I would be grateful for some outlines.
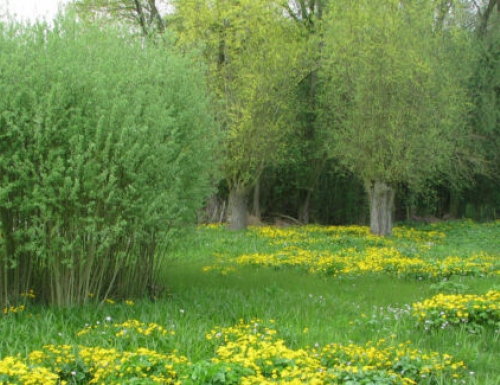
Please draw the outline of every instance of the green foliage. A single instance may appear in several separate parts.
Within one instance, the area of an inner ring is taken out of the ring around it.
[[[474,76],[470,79],[469,87],[473,102],[469,119],[470,126],[477,136],[486,139],[481,142],[481,146],[486,155],[491,169],[489,175],[477,177],[474,186],[461,194],[464,202],[464,214],[468,217],[476,218],[480,220],[498,219],[500,203],[498,172],[500,165],[500,159],[498,150],[500,137],[500,116],[499,112],[500,80],[500,46],[498,37],[500,33],[500,20],[498,11],[489,13],[483,10],[480,16],[476,19],[477,35],[473,48],[479,57],[474,68]],[[495,6],[494,1],[488,1],[483,5],[489,4]]]
[[[112,292],[118,295],[135,295],[143,293],[147,284],[154,280],[172,231],[180,225],[194,220],[196,212],[209,192],[209,173],[213,167],[211,155],[216,130],[208,109],[202,75],[184,60],[160,48],[133,40],[125,33],[107,28],[87,26],[59,19],[53,29],[40,25],[25,27],[14,25],[0,27],[0,84],[2,91],[0,98],[0,219],[2,226],[0,269],[2,277],[1,303],[9,300],[8,293],[25,292],[36,285],[40,299],[61,305],[100,299]]]
[[[320,73],[322,80],[321,102],[322,106],[322,126],[329,136],[327,144],[328,152],[364,181],[382,181],[388,184],[407,183],[414,188],[421,187],[434,178],[458,183],[473,172],[478,155],[469,153],[465,118],[469,102],[464,81],[471,75],[474,56],[469,49],[470,43],[466,33],[452,24],[444,31],[435,30],[435,5],[433,1],[412,2],[384,1],[346,1],[330,3],[328,23],[325,27],[324,48]]]
[[[372,233],[383,236],[390,235],[392,228],[392,212],[397,186],[403,184],[414,190],[421,190],[432,181],[445,182],[456,186],[471,181],[476,172],[481,171],[481,150],[466,124],[471,100],[467,92],[467,81],[472,74],[475,58],[471,46],[470,34],[459,26],[452,23],[444,28],[436,27],[436,2],[428,0],[416,2],[348,0],[330,3],[324,29],[324,42],[319,73],[320,81],[319,101],[321,106],[319,124],[324,133],[326,152],[344,167],[352,172],[364,183],[370,207],[370,223]]]
[[[293,115],[290,102],[291,94],[300,75],[297,61],[301,46],[300,34],[295,26],[282,17],[282,8],[271,1],[229,1],[184,0],[176,2],[175,25],[178,31],[180,49],[196,50],[207,65],[210,85],[217,97],[218,118],[226,132],[222,149],[224,174],[230,188],[238,186],[245,188],[252,186],[264,166],[276,161],[282,153],[281,140]]]
[[[188,377],[181,383],[188,385],[236,385],[241,383],[241,378],[248,375],[253,374],[252,370],[239,364],[232,363],[200,361],[194,364],[188,369],[184,375],[184,377]]]

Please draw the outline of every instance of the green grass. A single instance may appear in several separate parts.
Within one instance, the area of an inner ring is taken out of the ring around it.
[[[370,341],[388,340],[394,346],[411,340],[411,346],[424,352],[433,351],[449,355],[467,365],[467,376],[460,380],[471,384],[500,384],[500,322],[485,326],[482,330],[472,333],[463,327],[424,331],[412,314],[411,305],[441,293],[464,294],[483,294],[490,289],[500,287],[500,222],[482,225],[463,221],[418,228],[417,236],[392,237],[382,240],[366,236],[366,229],[351,228],[339,235],[334,228],[311,229],[303,228],[282,229],[280,234],[268,239],[259,229],[242,232],[228,232],[221,228],[200,228],[192,231],[175,245],[165,266],[163,282],[169,289],[155,302],[141,300],[129,305],[121,302],[67,309],[52,309],[33,304],[23,311],[0,317],[0,359],[17,355],[23,359],[46,344],[113,348],[119,351],[133,351],[141,346],[164,354],[176,350],[194,364],[208,361],[215,356],[217,346],[205,336],[216,327],[232,327],[242,320],[249,322],[254,319],[274,320],[278,334],[289,349],[320,348],[332,343],[364,345]],[[277,255],[285,248],[314,253],[332,252],[341,253],[348,248],[362,255],[384,247],[394,248],[404,257],[421,258],[427,261],[441,261],[450,256],[466,259],[473,255],[487,254],[491,265],[489,272],[473,271],[466,275],[427,276],[404,269],[397,274],[391,270],[376,272],[333,273],[329,270],[308,273],[311,266],[279,264],[259,264],[235,263],[237,257],[247,254]],[[127,339],[118,338],[108,326],[135,319],[146,324],[154,323],[176,334],[167,336],[135,334]],[[89,326],[94,327],[90,333],[78,336],[77,333]],[[451,383],[444,377],[435,379],[435,383]],[[191,383],[217,383],[199,379]],[[213,266],[213,270],[203,271],[205,266]]]

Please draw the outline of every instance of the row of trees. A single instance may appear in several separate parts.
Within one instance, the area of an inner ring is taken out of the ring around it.
[[[261,212],[261,191],[274,189],[260,183],[265,175],[278,171],[290,177],[281,183],[294,185],[299,200],[288,214],[304,222],[308,222],[312,197],[325,170],[342,170],[360,183],[369,202],[371,231],[376,234],[386,235],[391,233],[394,203],[398,189],[409,192],[404,200],[437,186],[455,194],[483,174],[493,174],[498,163],[493,159],[498,136],[496,94],[493,89],[494,63],[488,63],[490,70],[484,68],[484,60],[495,60],[491,37],[496,35],[498,1],[423,1],[299,0],[295,1],[247,0],[184,0],[175,2],[111,0],[77,0],[76,5],[80,15],[96,22],[105,14],[105,20],[120,23],[132,20],[138,32],[150,38],[169,35],[169,44],[184,52],[196,52],[196,60],[204,62],[210,90],[215,95],[214,110],[225,134],[220,152],[225,183],[228,193],[230,227],[237,230],[245,227],[249,194],[254,190],[253,211],[258,217]],[[170,12],[161,18],[159,10],[170,4]],[[290,190],[285,186],[276,186],[282,190]]]
[[[413,208],[429,190],[441,195],[466,196],[464,188],[491,186],[500,164],[496,151],[499,135],[497,18],[500,14],[498,1],[322,0],[273,1],[269,0],[78,0],[68,6],[66,19],[56,20],[53,26],[19,26],[9,22],[0,32],[0,85],[4,91],[0,99],[0,194],[2,302],[36,285],[52,303],[67,304],[86,301],[91,293],[101,299],[112,292],[127,295],[139,294],[154,283],[160,257],[172,232],[194,217],[208,196],[214,192],[212,202],[228,199],[228,223],[231,229],[245,229],[251,193],[254,215],[281,213],[305,223],[330,211],[327,202],[352,207],[349,221],[358,221],[364,207],[369,207],[371,232],[382,236],[391,233],[395,200]]]

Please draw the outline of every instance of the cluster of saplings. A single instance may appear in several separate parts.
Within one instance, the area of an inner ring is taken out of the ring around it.
[[[0,25],[0,220],[0,304],[13,304],[30,289],[34,289],[39,300],[65,305],[101,300],[110,294],[131,297],[144,294],[146,287],[154,282],[166,245],[174,230],[186,223],[192,223],[206,196],[211,194],[210,172],[213,166],[213,149],[216,127],[208,105],[203,74],[186,60],[156,45],[144,43],[114,29],[93,27],[67,21],[58,21],[54,27],[7,25]]]
[[[16,303],[22,294],[34,288],[41,301],[62,305],[101,301],[111,295],[126,297],[142,295],[155,284],[169,241],[186,224],[195,222],[203,210],[209,220],[228,221],[230,229],[245,229],[252,192],[254,214],[280,215],[306,223],[312,219],[366,221],[375,235],[391,235],[395,206],[405,208],[408,218],[423,196],[432,200],[436,185],[444,192],[458,191],[484,174],[486,179],[498,163],[495,146],[498,141],[497,70],[498,56],[496,2],[491,0],[481,8],[475,2],[437,3],[433,1],[368,0],[275,2],[270,0],[173,0],[168,14],[159,14],[161,0],[135,1],[132,7],[125,1],[76,0],[53,24],[20,25],[13,22],[0,23],[0,304]],[[455,193],[446,206],[459,206],[461,194]]]

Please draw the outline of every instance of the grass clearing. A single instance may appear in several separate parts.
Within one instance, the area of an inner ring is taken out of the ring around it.
[[[415,228],[398,226],[388,239],[373,238],[366,228],[358,226],[330,227],[253,228],[245,232],[228,232],[216,226],[204,226],[194,230],[173,249],[165,271],[166,290],[155,302],[118,300],[95,306],[66,309],[49,309],[30,303],[23,311],[8,311],[0,320],[0,383],[66,384],[107,383],[141,383],[224,384],[251,383],[450,384],[500,384],[500,320],[495,318],[500,306],[495,296],[474,320],[478,327],[470,329],[471,322],[445,325],[438,307],[425,316],[439,326],[426,330],[425,322],[414,315],[414,304],[423,303],[437,295],[483,295],[500,287],[500,222],[477,224],[466,220]]]

